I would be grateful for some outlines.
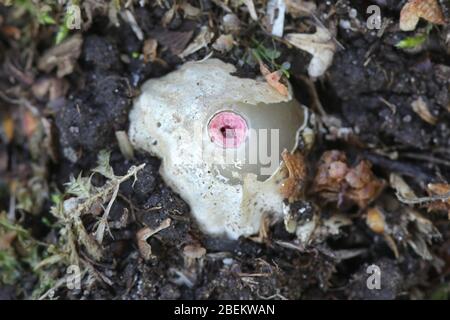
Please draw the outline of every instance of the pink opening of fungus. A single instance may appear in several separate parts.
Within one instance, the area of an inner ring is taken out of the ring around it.
[[[240,146],[245,140],[247,135],[248,128],[245,119],[240,115],[230,111],[224,111],[220,112],[213,116],[208,125],[208,131],[211,141],[224,148],[236,148]]]

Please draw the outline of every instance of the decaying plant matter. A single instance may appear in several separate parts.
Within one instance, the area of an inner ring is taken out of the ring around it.
[[[100,260],[103,254],[102,243],[105,234],[108,230],[108,217],[113,204],[117,197],[119,189],[121,184],[132,177],[136,180],[137,173],[144,168],[145,164],[136,167],[132,166],[124,176],[116,176],[109,164],[109,153],[106,151],[101,151],[98,157],[98,166],[92,170],[93,173],[88,177],[84,177],[80,174],[77,178],[71,177],[70,181],[66,185],[66,193],[73,196],[58,203],[52,210],[53,215],[58,218],[59,222],[64,226],[61,231],[67,242],[67,251],[70,256],[69,261],[76,264],[80,264],[78,253],[80,249],[78,245],[82,245],[89,255],[96,260]],[[82,218],[87,215],[92,215],[98,218],[95,229],[92,233],[87,231],[83,223]],[[107,179],[104,185],[100,187],[92,186],[92,174],[99,173]],[[107,204],[105,208],[103,204]]]
[[[364,1],[356,0],[259,0],[69,1],[19,0],[0,3],[0,298],[83,299],[400,299],[449,298],[450,289],[450,127],[450,4],[443,0]],[[241,165],[202,167],[202,160],[214,163],[203,147],[233,148],[248,140],[240,131],[269,123],[271,128],[290,129],[278,136],[285,139],[277,152],[276,166],[264,174],[256,174],[271,155],[271,149],[253,167]],[[377,265],[382,271],[381,290],[367,290],[367,266]],[[136,101],[158,80],[163,82],[137,113],[131,112]],[[80,289],[71,289],[66,285],[73,270],[80,279]],[[368,4],[379,6],[381,18],[368,12]],[[185,65],[206,65],[199,75]],[[283,106],[297,112],[281,118]],[[185,82],[171,76],[183,73]],[[206,135],[199,139],[194,130]]]

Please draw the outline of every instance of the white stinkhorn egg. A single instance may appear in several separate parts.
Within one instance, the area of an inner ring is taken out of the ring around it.
[[[283,198],[280,193],[281,173],[281,152],[285,149],[292,151],[296,148],[300,133],[307,123],[307,110],[293,98],[290,89],[288,96],[283,96],[261,79],[245,79],[232,75],[236,68],[215,58],[200,62],[187,62],[176,71],[158,79],[150,79],[143,85],[141,94],[134,103],[130,116],[129,136],[134,147],[147,151],[162,159],[160,173],[166,183],[178,193],[190,206],[193,215],[204,232],[214,235],[226,235],[232,239],[258,233],[264,213],[280,218],[283,214]]]

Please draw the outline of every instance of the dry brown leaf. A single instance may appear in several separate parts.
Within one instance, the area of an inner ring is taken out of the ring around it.
[[[145,64],[146,63],[155,61],[157,57],[157,49],[158,43],[156,39],[151,38],[144,41],[143,50],[143,55]]]
[[[229,51],[233,48],[234,40],[232,35],[220,35],[218,39],[216,40],[212,46],[214,49],[222,53],[228,52]]]
[[[414,112],[419,115],[421,119],[434,126],[437,122],[437,118],[431,114],[431,113],[427,104],[422,97],[419,97],[419,98],[414,101],[413,101],[411,105]]]
[[[288,96],[289,92],[287,86],[280,82],[281,77],[283,72],[279,71],[271,72],[270,71],[265,64],[260,61],[259,60],[260,67],[260,71],[269,85],[279,92],[280,94],[284,96]]]
[[[164,28],[171,22],[174,17],[177,10],[177,5],[173,5],[168,11],[167,10],[161,20],[161,23]]]
[[[151,258],[152,254],[152,250],[150,245],[147,241],[147,239],[164,229],[168,228],[171,224],[171,220],[172,219],[168,218],[161,222],[161,223],[156,229],[152,229],[148,227],[145,227],[139,230],[136,235],[137,243],[139,251],[141,255],[145,260],[149,260]]]
[[[281,186],[280,191],[284,198],[289,200],[290,203],[301,198],[304,192],[304,188],[306,180],[307,173],[307,169],[305,159],[303,155],[299,152],[294,152],[293,154],[286,150],[282,151],[282,157],[284,165],[288,173],[288,177],[282,182]]]
[[[384,233],[386,228],[385,223],[385,219],[384,215],[379,208],[375,207],[373,208],[369,208],[367,211],[366,219],[366,223],[372,231],[379,234],[383,234]]]
[[[136,235],[138,248],[141,255],[144,260],[150,260],[152,254],[151,245],[147,243],[147,239],[150,237],[151,231],[149,227],[146,227],[139,230]]]
[[[39,59],[37,65],[39,70],[49,73],[53,68],[57,67],[57,76],[60,78],[71,73],[75,66],[77,60],[81,53],[81,49],[83,41],[81,34],[75,34],[60,44],[50,49],[43,54]]]
[[[315,11],[317,7],[316,5],[313,1],[295,0],[285,0],[287,8],[287,12],[295,18],[302,16],[308,16],[313,12]]]
[[[190,55],[207,46],[211,41],[214,35],[214,33],[210,31],[208,27],[207,26],[203,26],[200,31],[200,32],[194,39],[184,50],[179,56],[180,58],[184,58]]]
[[[163,46],[168,48],[173,55],[178,55],[184,50],[191,39],[193,34],[193,30],[187,31],[172,31],[160,28],[155,28],[155,31],[151,33],[151,36],[157,40],[159,44]]]
[[[202,12],[201,13],[201,9],[198,8],[193,6],[186,1],[184,1],[180,6],[184,13],[184,17],[192,19],[194,19],[200,16]]]
[[[314,181],[314,187],[315,191],[323,193],[339,193],[343,179],[345,178],[345,174],[348,172],[347,162],[345,154],[339,151],[333,150],[324,153],[319,161],[319,165]]]
[[[6,113],[3,119],[2,120],[2,130],[6,139],[7,144],[8,143],[11,142],[14,136],[14,130],[15,126],[13,118],[10,113]]]
[[[349,167],[344,152],[333,150],[324,153],[321,157],[313,185],[313,191],[318,193],[325,200],[333,202],[339,202],[344,198],[354,202],[361,208],[365,207],[378,196],[384,186],[384,182],[376,177],[371,170],[371,164],[365,160],[361,161],[353,168]]]
[[[249,12],[250,16],[253,19],[251,20],[257,21],[258,19],[258,18],[255,7],[253,0],[243,0],[243,2],[246,6]]]
[[[397,258],[398,259],[400,255],[399,252],[397,245],[394,240],[392,236],[388,234],[384,234],[384,239],[394,254],[395,258]]]
[[[308,68],[308,74],[312,77],[321,77],[331,65],[337,48],[332,34],[328,29],[318,26],[315,33],[313,34],[291,33],[286,35],[285,39],[294,46],[311,54],[313,57],[310,62]]]
[[[366,223],[369,228],[374,232],[378,234],[382,235],[387,244],[394,254],[396,258],[399,258],[399,253],[397,245],[395,242],[393,237],[389,234],[387,224],[386,226],[385,215],[378,207],[368,208],[366,215]]]
[[[28,138],[30,138],[39,126],[40,119],[32,114],[29,110],[25,110],[22,114],[22,123],[23,131]]]
[[[396,190],[397,195],[407,199],[413,199],[417,198],[416,194],[414,192],[404,180],[401,176],[397,175],[398,174],[391,173],[389,178],[390,186],[394,189]]]
[[[46,77],[38,79],[32,86],[31,89],[35,97],[42,100],[48,99],[50,101],[54,101],[54,100],[65,96],[69,88],[69,83],[64,79],[53,77]]]
[[[5,250],[11,247],[12,242],[13,242],[15,238],[16,240],[17,234],[15,231],[11,231],[0,235],[0,250]]]
[[[450,220],[450,184],[440,183],[431,184],[431,183],[427,185],[428,190],[431,196],[446,196],[446,199],[441,200],[437,200],[429,203],[427,206],[429,211],[443,211],[448,213],[448,217]]]
[[[13,26],[8,25],[4,25],[0,30],[0,32],[8,38],[14,39],[15,40],[19,40],[21,36],[21,30]]]
[[[227,33],[231,33],[235,34],[235,33],[239,32],[240,28],[240,23],[241,25],[239,18],[233,13],[229,13],[225,15],[224,15],[222,19],[222,28],[223,26],[225,32]]]
[[[206,253],[206,249],[202,247],[199,245],[186,245],[183,249],[183,255],[189,259],[198,259],[203,257]]]
[[[415,30],[420,18],[422,18],[434,24],[444,25],[446,22],[442,11],[437,1],[438,0],[410,0],[402,9],[400,15],[400,29],[403,31],[411,31]]]

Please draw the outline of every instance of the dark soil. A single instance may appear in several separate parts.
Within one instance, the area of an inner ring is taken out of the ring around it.
[[[62,190],[71,175],[87,174],[96,164],[97,155],[101,149],[111,149],[111,164],[117,175],[125,174],[132,165],[146,164],[134,186],[131,180],[123,183],[109,216],[110,226],[125,220],[125,224],[112,229],[104,241],[106,256],[101,263],[95,263],[95,271],[110,281],[97,280],[77,291],[57,289],[54,295],[70,299],[247,299],[275,298],[302,299],[397,299],[427,298],[449,283],[450,257],[450,228],[445,214],[430,214],[421,209],[442,233],[442,239],[433,242],[430,249],[442,264],[424,260],[406,245],[401,246],[398,260],[383,238],[368,228],[361,212],[354,208],[338,208],[352,218],[353,224],[321,244],[298,250],[282,247],[278,241],[291,242],[295,237],[286,232],[282,222],[271,227],[269,238],[262,243],[242,238],[237,241],[210,237],[202,233],[191,216],[188,205],[164,183],[158,172],[160,160],[138,152],[132,160],[127,160],[119,150],[114,132],[128,129],[128,113],[141,84],[147,79],[163,76],[183,63],[177,47],[189,42],[210,19],[218,22],[225,13],[210,0],[189,1],[205,13],[196,20],[188,20],[179,12],[166,27],[161,22],[167,8],[136,7],[134,14],[145,38],[156,38],[162,48],[158,56],[163,62],[145,62],[132,54],[142,51],[142,45],[129,25],[122,20],[120,27],[111,26],[106,15],[96,14],[90,28],[82,32],[83,46],[74,71],[65,78],[68,90],[52,101],[49,97],[37,98],[31,91],[32,85],[55,74],[27,67],[27,58],[33,61],[52,45],[51,32],[44,27],[34,39],[13,40],[2,34],[0,41],[0,90],[5,97],[0,97],[0,115],[4,118],[8,112],[17,118],[25,99],[50,123],[53,140],[51,148],[39,144],[36,154],[26,134],[16,133],[12,141],[2,137],[0,148],[0,211],[10,210],[11,180],[29,181],[37,174],[31,163],[45,168],[45,185],[52,190]],[[336,39],[344,49],[339,49],[327,74],[315,82],[315,88],[326,113],[342,121],[342,127],[351,128],[354,139],[327,140],[323,130],[309,158],[312,173],[316,162],[324,150],[337,149],[345,151],[353,164],[364,158],[371,161],[376,175],[388,181],[390,173],[402,174],[420,195],[428,182],[450,182],[450,50],[443,37],[448,28],[435,29],[426,45],[416,53],[408,53],[393,46],[407,35],[391,25],[380,38],[373,32],[338,28]],[[258,66],[242,63],[252,37],[271,45],[272,39],[241,11],[245,26],[238,35],[240,43],[227,54],[213,52],[214,56],[236,65],[240,77],[254,77],[259,74]],[[314,101],[303,80],[307,76],[308,54],[277,42],[281,56],[278,61],[291,63],[291,81],[300,100],[313,109]],[[54,220],[49,211],[52,204],[47,196],[33,213],[21,209],[16,219],[40,241],[56,243],[58,235],[42,219]],[[381,4],[388,17],[397,21],[403,1],[340,1],[327,24],[348,19],[348,7],[358,8],[361,24],[366,20],[365,9],[371,3]],[[0,284],[0,299],[28,298],[40,280],[26,265],[21,270],[23,276],[11,284]],[[171,218],[172,224],[148,240],[152,250],[152,258],[146,261],[139,252],[135,234],[143,227],[157,228],[167,218]],[[367,265],[376,264],[383,270],[382,290],[369,290],[366,285]],[[426,123],[410,106],[419,97],[423,97],[437,121],[435,125]],[[193,244],[205,248],[207,253],[200,263],[189,263],[183,253],[184,246]],[[0,7],[0,16],[25,34],[26,22],[6,19],[12,8]],[[348,259],[340,259],[336,253],[351,249],[364,249],[363,253]],[[187,60],[201,60],[208,52],[205,48],[189,56]],[[64,267],[58,267],[49,274],[56,280],[65,274]],[[318,0],[320,13],[328,13],[331,7]],[[85,219],[86,228],[92,228],[95,221]],[[105,181],[95,176],[92,183],[100,185]],[[328,208],[321,215],[329,217],[334,211]],[[286,23],[306,23],[289,17]],[[388,187],[386,193],[393,197],[395,192]],[[27,51],[33,51],[35,57],[30,58]]]

